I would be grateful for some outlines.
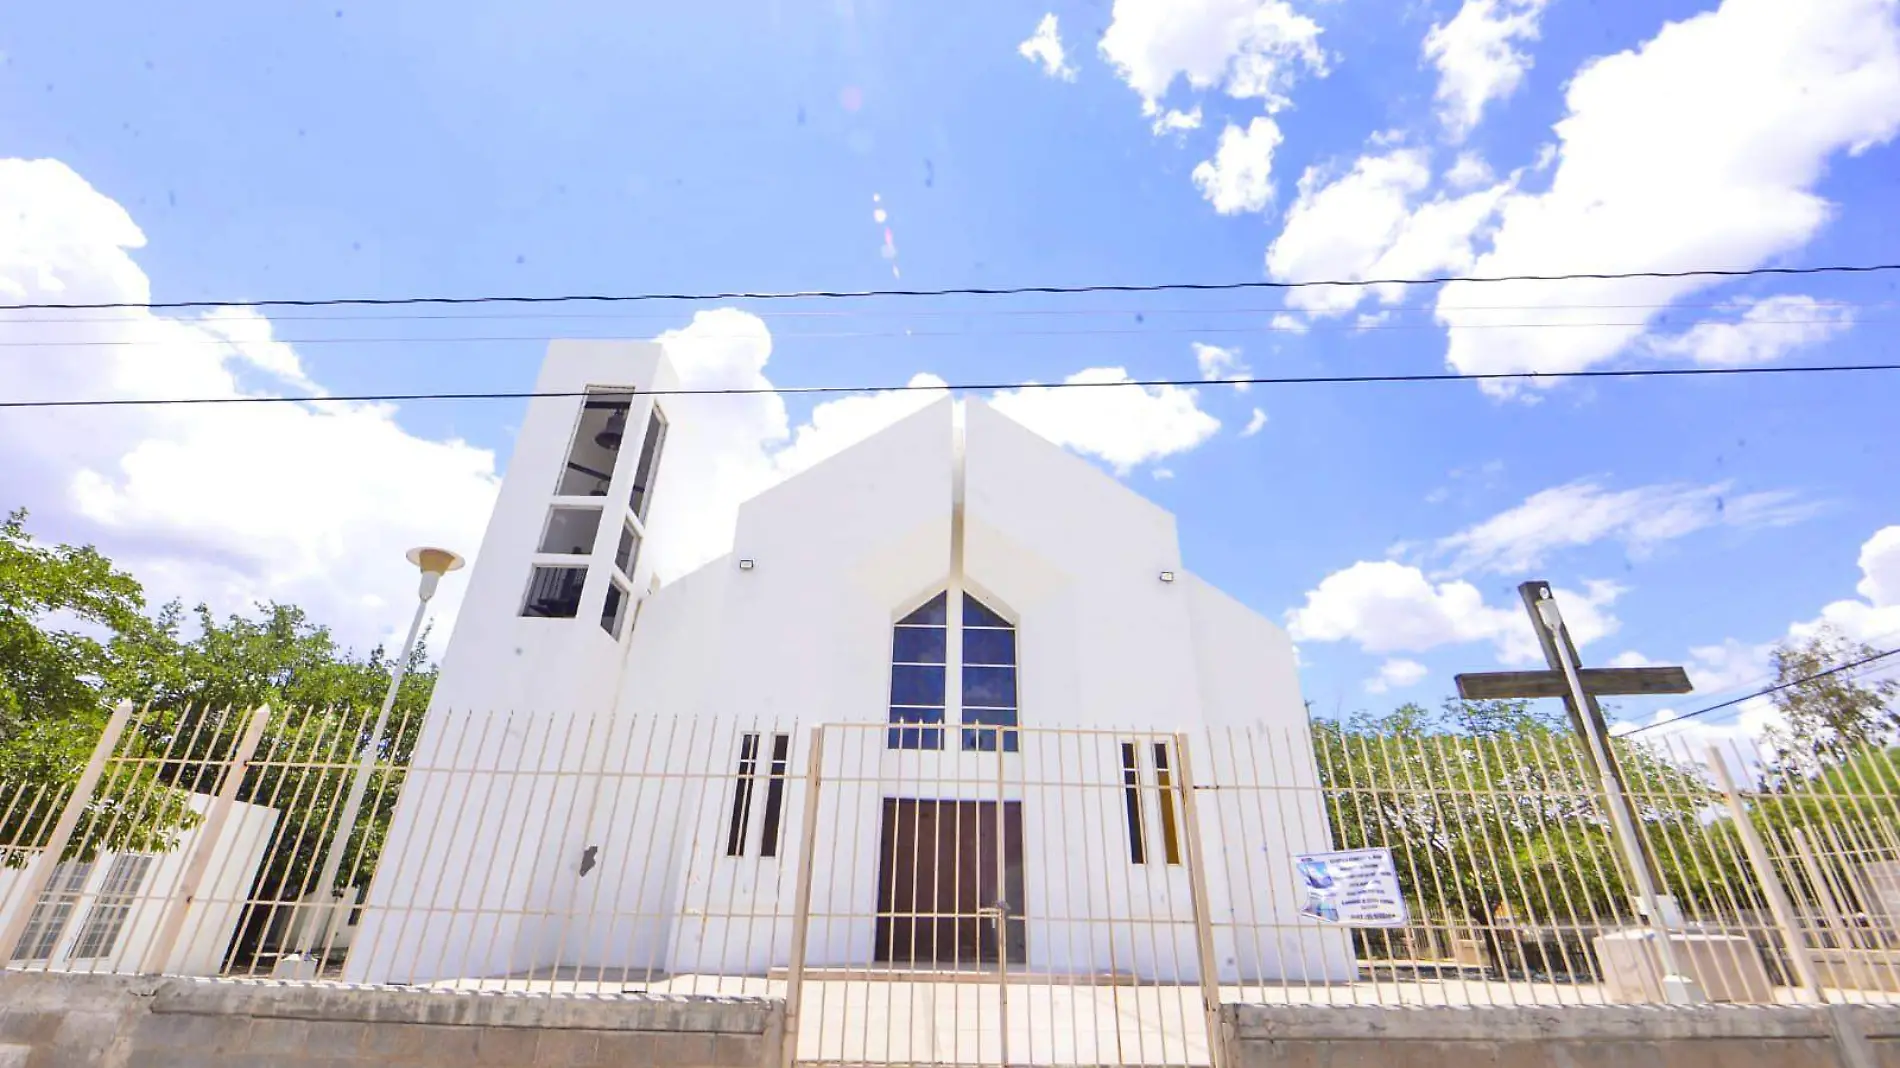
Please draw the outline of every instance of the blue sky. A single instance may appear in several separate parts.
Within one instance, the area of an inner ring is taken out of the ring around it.
[[[148,279],[153,300],[1145,282],[1881,262],[1900,247],[1900,16],[1890,0],[1697,2],[1258,0],[939,6],[848,2],[798,5],[198,5],[190,14],[84,3],[21,8],[0,29],[0,158],[25,161],[0,188],[26,234],[0,235],[5,299],[107,299]],[[1570,383],[1503,396],[1467,385],[1202,387],[1078,407],[1044,393],[1019,402],[1018,416],[1098,460],[1178,515],[1188,565],[1296,633],[1314,707],[1329,714],[1445,695],[1452,675],[1514,657],[1514,584],[1535,576],[1573,592],[1595,631],[1585,656],[1690,663],[1708,697],[1765,673],[1765,645],[1824,617],[1869,642],[1900,633],[1900,436],[1891,431],[1897,382],[1882,376]],[[1261,375],[1886,360],[1896,275],[1663,286],[1422,289],[1342,307],[1250,294],[736,305],[760,319],[710,317],[677,341],[711,375],[765,376],[777,384],[1051,381],[1094,367],[1142,378],[1200,376],[1196,342]],[[342,417],[305,411],[209,431],[211,416],[12,417],[0,445],[20,461],[4,505],[27,504],[47,535],[98,542],[166,592],[236,606],[257,595],[306,600],[350,635],[373,636],[404,591],[399,571],[352,561],[444,522],[471,540],[519,406],[415,403]],[[578,306],[563,320],[492,308],[485,319],[244,318],[245,341],[31,349],[93,325],[10,325],[17,349],[0,382],[14,396],[206,387],[391,392],[526,388],[548,335],[650,336],[689,328],[691,306]],[[750,485],[798,466],[787,445],[815,406],[796,398],[738,417]],[[306,479],[280,508],[256,509],[243,477]],[[818,455],[877,422],[870,405],[828,432],[801,439]],[[435,473],[421,494],[390,471],[408,462]],[[1063,53],[1026,48],[1050,15]],[[1199,114],[1195,127],[1155,131],[1166,114]],[[117,205],[144,240],[103,222]]]

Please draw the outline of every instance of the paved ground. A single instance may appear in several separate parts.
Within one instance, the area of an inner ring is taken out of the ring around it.
[[[806,980],[797,1055],[800,1062],[839,1064],[910,1062],[975,1065],[1205,1065],[1210,1062],[1199,987],[1075,982],[1013,981],[1004,1002],[995,983],[971,974],[953,978],[923,981],[881,976]],[[1222,1001],[1276,1004],[1451,1006],[1606,1004],[1597,985],[1449,979],[1347,984],[1222,987]],[[600,983],[537,979],[442,984],[525,991],[614,992],[632,990],[676,994],[785,997],[782,979],[688,976],[647,983]],[[1900,994],[1830,990],[1830,1000],[1900,1003]],[[1781,987],[1777,1000],[1799,1002],[1799,992]],[[1007,1014],[1007,1058],[1000,1040]]]

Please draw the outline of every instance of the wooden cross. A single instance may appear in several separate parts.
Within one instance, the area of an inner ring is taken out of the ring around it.
[[[1553,596],[1546,581],[1520,583],[1519,592],[1548,664],[1549,670],[1458,674],[1455,679],[1459,696],[1465,700],[1561,697],[1591,767],[1598,764],[1584,715],[1603,744],[1603,753],[1610,766],[1597,769],[1608,774],[1617,792],[1627,798],[1627,785],[1609,744],[1610,737],[1597,696],[1681,694],[1693,690],[1685,669],[1678,665],[1620,669],[1583,669],[1565,625],[1554,634],[1541,617],[1536,604]],[[1559,654],[1559,640],[1572,665],[1577,665],[1586,707],[1579,710],[1571,694]],[[1639,840],[1636,846],[1648,864],[1652,877],[1657,868],[1646,842]]]
[[[1693,691],[1685,669],[1680,666],[1596,669],[1579,667],[1578,675],[1584,691],[1587,709],[1576,708],[1562,669],[1557,640],[1561,640],[1572,664],[1581,664],[1566,627],[1555,637],[1539,616],[1536,602],[1552,597],[1548,584],[1541,581],[1523,582],[1518,588],[1549,667],[1545,670],[1458,674],[1455,679],[1459,696],[1467,700],[1561,697],[1575,728],[1582,736],[1585,726],[1582,716],[1588,715],[1602,738],[1609,736],[1596,696],[1681,694]]]

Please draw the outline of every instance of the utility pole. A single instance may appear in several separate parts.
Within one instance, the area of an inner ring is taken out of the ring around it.
[[[1692,689],[1685,670],[1679,666],[1620,669],[1582,669],[1551,588],[1543,581],[1521,583],[1519,591],[1550,668],[1545,671],[1460,674],[1455,676],[1460,696],[1467,700],[1562,697],[1599,780],[1612,829],[1629,870],[1638,905],[1654,935],[1664,997],[1670,1003],[1693,1003],[1704,999],[1694,979],[1681,968],[1669,932],[1675,921],[1672,907],[1666,916],[1654,862],[1640,836],[1623,777],[1610,748],[1607,727],[1596,699],[1598,695],[1687,693]]]

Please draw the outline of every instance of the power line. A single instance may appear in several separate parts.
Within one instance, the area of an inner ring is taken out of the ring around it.
[[[1900,371],[1900,364],[1856,364],[1844,365],[1666,368],[1603,370],[1254,377],[1207,379],[1180,378],[1092,381],[973,383],[934,385],[909,383],[886,386],[776,386],[658,389],[641,391],[650,396],[723,396],[909,392],[950,392],[1082,388],[1404,383],[1611,378],[1653,378],[1891,371]],[[193,397],[189,398],[109,398],[0,401],[0,409],[87,408],[282,403],[505,400],[584,397],[591,391],[499,391],[452,393],[448,392],[333,395]]]
[[[1250,306],[1222,307],[1085,307],[1015,308],[971,307],[955,309],[906,308],[900,311],[877,311],[795,308],[756,313],[767,319],[902,317],[911,318],[1036,317],[1210,315],[1271,315],[1290,312],[1285,306]],[[531,310],[500,313],[462,312],[440,313],[391,312],[366,315],[319,315],[273,314],[270,322],[355,322],[573,320],[605,321],[676,320],[677,312],[657,311],[570,312]],[[1555,311],[1736,310],[1732,301],[1678,302],[1658,303],[1603,303],[1469,304],[1381,308],[1380,314],[1409,315],[1488,311]],[[21,324],[101,324],[150,322],[146,317],[93,315],[57,317],[0,317],[0,327]],[[1829,299],[1817,303],[1820,308],[1843,311],[1895,308],[1900,303],[1892,300],[1860,301]]]
[[[950,329],[811,331],[778,332],[773,335],[774,342],[795,339],[850,340],[860,339],[1111,336],[1191,334],[1198,336],[1328,333],[1357,333],[1391,331],[1437,331],[1445,328],[1441,324],[1416,322],[1287,327],[1270,325],[1238,326],[1150,326],[1039,330],[1005,329],[976,330]],[[354,344],[460,344],[555,341],[546,335],[412,335],[314,338],[274,338],[256,341],[222,336],[144,340],[130,339],[64,340],[0,340],[0,349],[174,347],[181,346],[216,346],[235,347],[251,344],[321,345]],[[1638,328],[1649,325],[1643,322],[1509,322],[1456,325],[1458,330],[1531,329]],[[1754,319],[1749,325],[1803,325],[1834,324],[1836,319]],[[701,332],[694,335],[696,340],[739,340],[755,336],[750,334]],[[567,335],[559,340],[624,340],[614,337]],[[1894,325],[1899,319],[1862,320],[1855,325]]]
[[[1727,701],[1712,705],[1666,720],[1643,725],[1622,733],[1617,737],[1627,737],[1657,728],[1669,726],[1741,704],[1747,701],[1772,694],[1880,660],[1900,653],[1900,647],[1895,647],[1791,681],[1762,689]]]
[[[1651,280],[1880,273],[1900,270],[1900,263],[1795,267],[1707,268],[1670,271],[1589,272],[1487,276],[1451,275],[1407,278],[1282,281],[1262,280],[1204,283],[1042,285],[908,289],[677,292],[671,293],[528,295],[491,295],[468,297],[331,298],[218,301],[27,303],[0,305],[0,311],[81,310],[373,306],[654,302],[701,302],[731,300],[856,299],[886,297],[1065,295],[1096,293],[1205,292],[1259,290],[1290,290],[1323,287],[1425,286],[1462,282],[1477,283]]]

